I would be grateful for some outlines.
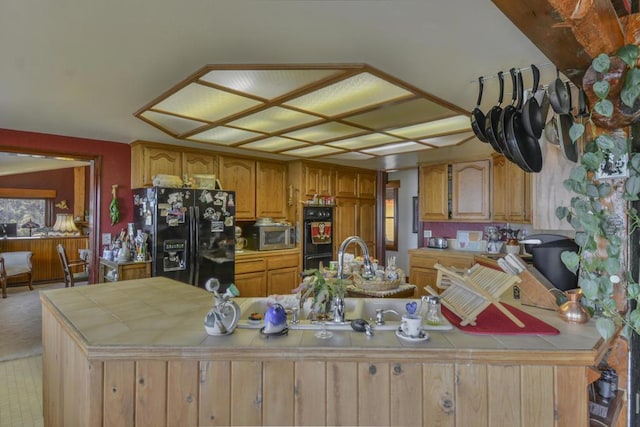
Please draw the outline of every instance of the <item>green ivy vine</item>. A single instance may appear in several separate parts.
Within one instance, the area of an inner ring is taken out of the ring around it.
[[[568,269],[579,275],[579,285],[583,291],[583,304],[598,313],[595,325],[602,337],[607,338],[612,336],[619,325],[625,325],[624,332],[628,337],[633,331],[640,333],[640,305],[621,314],[613,297],[615,284],[626,282],[626,298],[640,303],[640,285],[633,280],[629,270],[623,271],[621,259],[625,242],[620,236],[620,220],[602,200],[616,190],[610,181],[595,179],[606,161],[626,159],[628,176],[615,182],[616,186],[623,185],[622,198],[627,201],[640,200],[640,153],[631,153],[631,140],[615,132],[602,134],[587,142],[578,165],[572,169],[569,178],[562,182],[565,188],[577,195],[571,198],[570,206],[561,206],[556,209],[556,216],[569,222],[576,232],[575,240],[579,247],[578,252],[568,251],[562,253],[562,260]],[[633,108],[640,94],[640,70],[636,66],[640,49],[635,45],[626,45],[618,50],[616,54],[628,67],[620,99],[628,108]],[[608,118],[614,114],[614,105],[608,97],[611,85],[603,78],[610,68],[610,57],[603,53],[592,60],[592,67],[597,74],[597,79],[593,85],[593,91],[597,98],[587,122],[593,124],[591,117],[594,112]],[[640,224],[640,218],[635,208],[627,208],[629,237]],[[585,134],[585,124],[575,122],[568,133],[575,144]]]

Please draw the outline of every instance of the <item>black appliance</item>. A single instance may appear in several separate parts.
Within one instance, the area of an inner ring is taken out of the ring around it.
[[[326,268],[333,257],[333,207],[303,207],[303,266],[304,270],[313,269],[318,269],[321,262]]]
[[[557,288],[563,291],[578,288],[578,276],[565,267],[561,259],[562,252],[567,251],[572,251],[577,252],[579,247],[573,239],[561,235],[547,234],[536,234],[527,236],[526,240],[530,242],[538,240],[541,243],[525,243],[525,250],[532,255],[533,266],[538,270]]]
[[[148,244],[152,262],[152,276],[163,276],[201,287],[210,278],[214,277],[220,280],[222,292],[234,281],[235,245],[235,192],[220,190],[157,187],[134,190],[134,222],[136,229],[143,230],[149,234]]]

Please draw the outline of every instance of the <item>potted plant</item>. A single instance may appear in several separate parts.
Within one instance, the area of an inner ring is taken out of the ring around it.
[[[318,317],[326,317],[331,310],[332,301],[336,297],[344,299],[346,292],[346,288],[351,282],[348,280],[331,277],[325,277],[322,271],[315,269],[303,271],[304,278],[299,287],[294,290],[294,292],[300,293],[302,302],[311,295],[313,299],[311,310]]]
[[[630,301],[640,301],[640,285],[634,281],[630,272],[623,262],[626,240],[640,224],[640,218],[636,209],[629,207],[629,201],[640,200],[640,154],[631,151],[631,140],[621,128],[605,131],[595,126],[624,121],[624,116],[637,116],[640,91],[640,70],[636,67],[639,51],[638,46],[628,45],[619,49],[614,58],[602,53],[592,61],[590,73],[596,77],[591,90],[596,99],[587,121],[589,131],[583,154],[564,183],[565,188],[574,193],[569,206],[561,206],[556,209],[556,216],[560,219],[566,219],[576,231],[575,240],[579,247],[578,252],[567,251],[562,254],[564,265],[579,276],[579,285],[583,293],[582,303],[597,313],[596,326],[600,334],[605,338],[611,337],[619,325],[624,325],[627,336],[633,331],[640,333],[640,310]],[[612,92],[612,85],[609,80],[612,60],[619,64],[621,59],[624,63],[622,73],[614,84],[618,86]],[[575,123],[570,130],[570,136],[574,144],[585,135],[587,129],[583,123]]]

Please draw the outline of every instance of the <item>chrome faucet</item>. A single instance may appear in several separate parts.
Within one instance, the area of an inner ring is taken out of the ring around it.
[[[345,249],[352,243],[357,243],[361,248],[363,252],[364,264],[364,270],[363,279],[370,279],[376,276],[373,270],[369,257],[369,253],[368,248],[366,244],[362,238],[358,236],[349,236],[342,242],[338,250],[338,268],[337,275],[338,279],[343,279],[343,273],[344,261],[343,263]]]
[[[361,248],[363,252],[364,262],[364,269],[363,278],[368,279],[375,277],[369,257],[368,247],[362,238],[358,236],[349,236],[340,245],[337,256],[338,260],[337,278],[340,280],[344,279],[344,253],[346,248],[352,243],[357,243]],[[338,322],[341,323],[345,321],[345,310],[344,297],[336,296],[332,302],[333,306],[334,322]]]

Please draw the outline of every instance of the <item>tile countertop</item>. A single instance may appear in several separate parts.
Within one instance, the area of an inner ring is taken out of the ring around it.
[[[43,310],[48,310],[63,323],[90,357],[120,357],[134,353],[140,355],[157,351],[165,355],[183,356],[190,353],[193,357],[249,349],[253,350],[278,349],[278,355],[300,355],[312,350],[316,355],[338,350],[342,356],[360,354],[365,350],[368,357],[415,357],[448,360],[499,360],[504,363],[517,363],[523,360],[539,360],[540,364],[566,364],[590,366],[605,348],[592,320],[585,325],[573,325],[564,322],[552,311],[513,304],[545,321],[560,330],[560,335],[474,335],[465,333],[455,328],[447,331],[429,331],[429,341],[415,343],[402,341],[396,337],[394,331],[376,331],[373,337],[350,331],[333,331],[334,337],[327,340],[316,339],[313,330],[290,330],[287,336],[263,337],[257,329],[236,329],[233,334],[226,336],[207,336],[202,322],[212,303],[212,295],[202,289],[166,278],[150,278],[80,287],[41,291]],[[244,298],[237,298],[238,305],[242,305]],[[254,351],[244,352],[255,355]]]

